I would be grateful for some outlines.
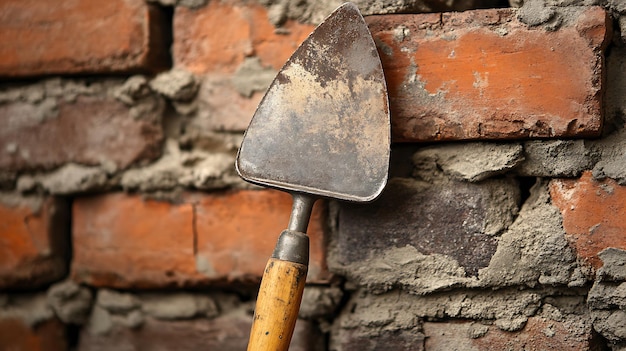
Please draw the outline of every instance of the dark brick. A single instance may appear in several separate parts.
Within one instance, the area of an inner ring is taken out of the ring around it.
[[[56,319],[51,319],[40,323],[34,326],[30,326],[18,319],[6,318],[0,318],[0,350],[7,351],[64,351],[68,349],[68,343],[66,331],[66,326]]]
[[[565,350],[580,351],[599,350],[599,340],[595,339],[590,323],[582,328],[574,320],[566,319],[559,321],[552,320],[541,317],[531,317],[522,330],[515,332],[502,331],[492,326],[488,327],[468,321],[462,321],[443,323],[424,323],[424,331],[426,338],[425,349],[429,351],[470,350],[482,351],[493,350],[524,351],[555,350]]]
[[[497,246],[497,240],[494,236],[485,234],[485,224],[494,219],[489,218],[489,208],[495,205],[490,200],[492,190],[487,186],[455,181],[437,185],[407,179],[402,181],[392,180],[379,199],[371,204],[365,205],[342,204],[339,213],[339,228],[336,240],[336,260],[343,265],[350,265],[380,254],[391,247],[399,248],[409,245],[414,246],[422,254],[442,254],[454,258],[471,275],[476,275],[479,269],[487,266]]]
[[[404,350],[421,351],[425,350],[424,345],[424,334],[417,330],[407,330],[385,331],[378,333],[372,331],[369,333],[362,333],[355,330],[343,330],[338,344],[334,350],[339,351],[389,351]]]
[[[149,350],[177,350],[184,351],[207,350],[227,350],[231,351],[246,350],[252,319],[252,315],[237,312],[223,315],[214,319],[200,319],[168,321],[148,318],[144,321],[143,325],[136,329],[118,326],[114,327],[109,333],[100,335],[90,333],[86,328],[81,331],[77,351],[105,351],[113,349],[122,349],[130,351]],[[323,337],[321,333],[311,322],[298,320],[290,348],[293,351],[323,351]]]
[[[123,168],[141,160],[150,160],[160,155],[162,135],[159,112],[155,111],[141,118],[134,118],[126,105],[110,97],[102,96],[78,96],[74,102],[67,102],[57,99],[58,109],[56,116],[41,117],[41,112],[34,105],[20,101],[0,105],[0,150],[0,168],[20,171],[38,169],[50,169],[69,162],[91,165],[105,164]]]

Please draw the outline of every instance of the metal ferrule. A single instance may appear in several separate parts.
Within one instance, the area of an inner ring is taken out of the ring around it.
[[[280,235],[272,256],[272,258],[288,261],[305,265],[308,265],[309,257],[309,238],[305,233],[289,230],[284,230]]]

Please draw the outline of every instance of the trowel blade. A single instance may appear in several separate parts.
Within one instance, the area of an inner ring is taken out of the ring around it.
[[[319,25],[294,53],[277,75],[258,107],[246,132],[237,158],[236,167],[241,177],[250,182],[289,191],[361,202],[374,200],[386,185],[388,170],[390,146],[390,123],[387,90],[380,60],[370,32],[357,7],[349,2],[341,6]]]

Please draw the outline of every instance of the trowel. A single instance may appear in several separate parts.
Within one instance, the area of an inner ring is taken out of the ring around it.
[[[293,207],[287,229],[281,233],[274,251],[264,271],[255,309],[248,350],[287,350],[295,325],[306,279],[309,251],[309,240],[306,232],[314,202],[321,197],[356,202],[373,201],[382,191],[387,181],[390,149],[390,122],[387,91],[380,59],[370,32],[355,4],[347,3],[339,7],[314,30],[284,65],[273,81],[259,105],[246,131],[237,157],[236,168],[240,176],[251,183],[287,191],[293,195]]]

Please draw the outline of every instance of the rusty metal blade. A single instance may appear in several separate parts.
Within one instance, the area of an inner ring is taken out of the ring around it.
[[[376,47],[364,19],[355,5],[347,3],[335,10],[301,45],[278,73],[258,107],[248,128],[238,154],[236,168],[241,177],[250,182],[289,191],[353,201],[371,201],[379,195],[387,182],[390,142],[390,123],[386,84]]]

